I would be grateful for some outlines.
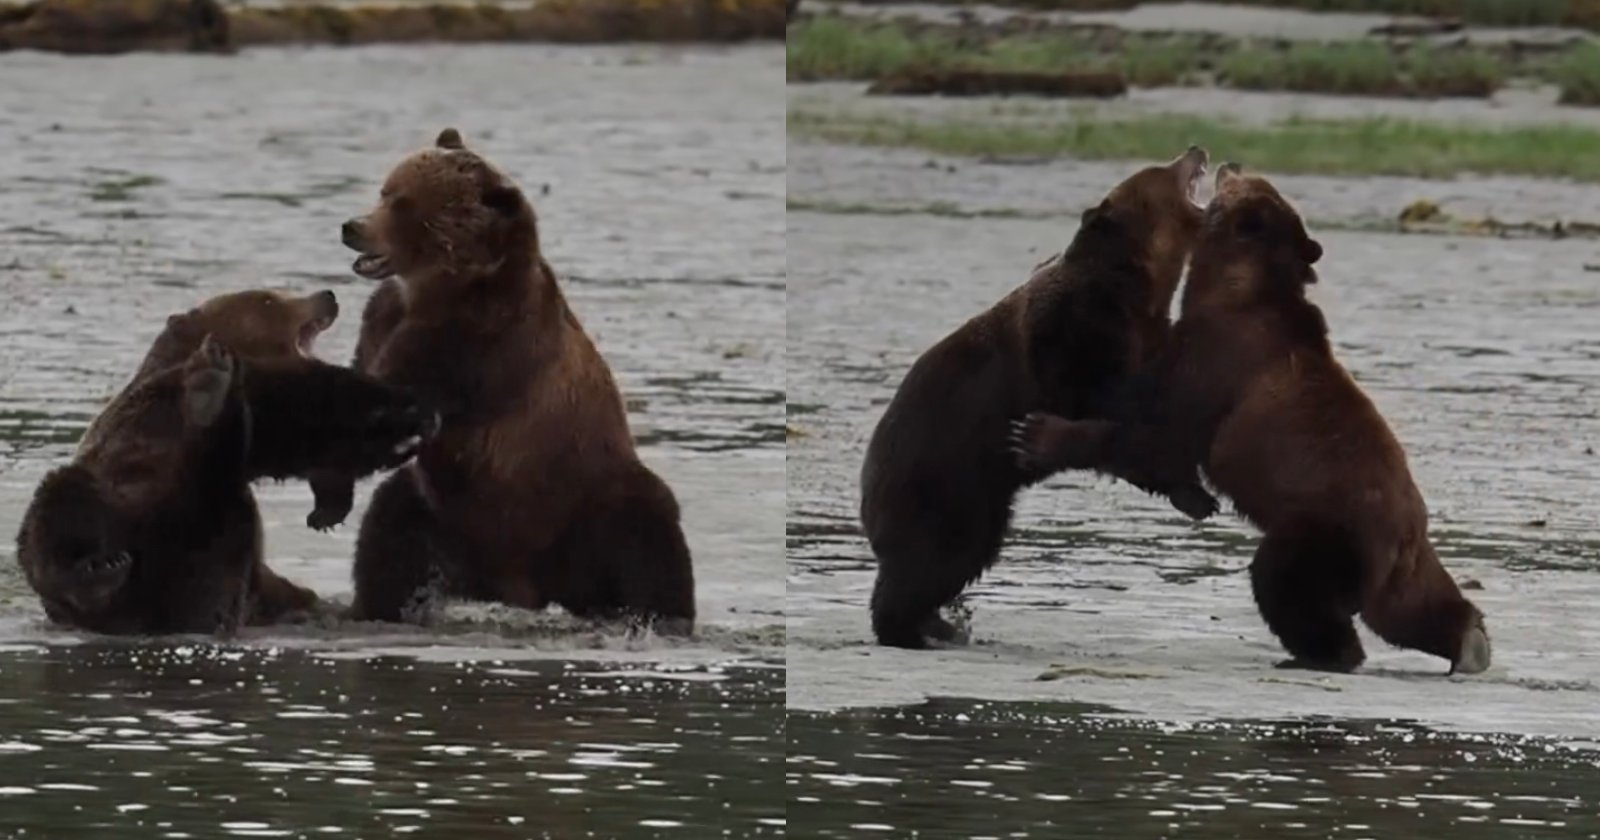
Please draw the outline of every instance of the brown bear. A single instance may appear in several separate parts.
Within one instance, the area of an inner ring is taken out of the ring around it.
[[[1454,672],[1477,673],[1490,664],[1490,645],[1482,613],[1460,592],[1428,541],[1426,506],[1410,475],[1404,451],[1375,407],[1333,355],[1321,310],[1305,298],[1322,247],[1308,235],[1300,217],[1267,181],[1228,165],[1218,168],[1217,187],[1192,263],[1169,353],[1111,420],[1076,421],[1036,414],[1019,424],[1017,442],[1022,466],[1031,472],[1090,467],[1155,488],[1192,481],[1198,467],[1264,536],[1249,567],[1254,598],[1265,621],[1293,658],[1283,665],[1350,672],[1365,660],[1351,617],[1357,613],[1384,640],[1448,659]]]
[[[1170,303],[1201,221],[1195,191],[1208,159],[1205,150],[1193,146],[1173,162],[1137,171],[1085,214],[1067,250],[1038,268],[1026,283],[940,341],[913,364],[872,435],[861,474],[861,522],[879,566],[871,604],[873,630],[880,644],[909,648],[956,640],[956,631],[938,612],[996,561],[1018,491],[1038,479],[1017,467],[1006,448],[1008,424],[1022,413],[1039,409],[1071,418],[1098,416],[1126,376],[1162,349],[1168,329]],[[1166,491],[1175,506],[1195,517],[1209,516],[1215,503],[1197,484]]]
[[[609,368],[571,310],[540,248],[535,212],[520,189],[496,167],[464,145],[458,131],[445,129],[432,147],[408,156],[388,175],[372,212],[344,224],[343,242],[359,253],[352,270],[382,283],[368,302],[355,362],[383,382],[412,390],[442,411],[443,427],[410,465],[378,486],[359,532],[355,565],[355,614],[371,621],[421,620],[437,594],[536,608],[554,603],[579,616],[627,616],[650,621],[660,633],[690,633],[695,615],[693,574],[673,492],[638,459],[623,402]]]
[[[72,463],[47,475],[37,491],[18,535],[18,560],[52,621],[106,633],[228,632],[245,622],[264,623],[315,603],[315,595],[275,575],[262,561],[260,523],[250,483],[255,478],[306,475],[323,469],[361,475],[397,465],[412,455],[437,421],[414,398],[355,372],[305,357],[316,335],[332,323],[338,309],[330,293],[298,298],[262,291],[222,296],[170,319],[132,380],[87,429]]]

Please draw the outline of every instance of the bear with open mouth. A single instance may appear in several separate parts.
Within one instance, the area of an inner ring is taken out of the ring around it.
[[[105,633],[228,632],[245,623],[268,623],[316,604],[316,595],[276,575],[263,561],[260,519],[250,484],[253,480],[332,474],[359,477],[406,462],[437,427],[435,414],[409,395],[349,369],[309,357],[315,339],[337,317],[337,302],[329,292],[302,297],[259,289],[220,296],[170,318],[130,382],[89,426],[71,463],[47,475],[36,492],[18,536],[18,561],[52,621]]]
[[[1208,162],[1205,150],[1194,146],[1169,164],[1146,167],[1129,177],[1086,213],[1067,250],[1037,268],[1028,281],[934,345],[913,363],[871,436],[861,474],[860,523],[879,564],[871,605],[872,626],[879,644],[908,648],[958,640],[958,631],[938,613],[995,562],[1010,522],[1015,494],[1041,477],[1018,468],[1005,448],[1009,422],[1024,411],[1043,410],[1068,417],[1098,416],[1128,377],[1163,349],[1169,327],[1168,308],[1201,223],[1195,191]],[[1181,511],[1203,518],[1214,510],[1214,500],[1196,483],[1163,489]]]
[[[1015,430],[1017,457],[1027,470],[1095,469],[1147,487],[1189,483],[1200,469],[1246,520],[1264,532],[1249,569],[1253,594],[1262,618],[1292,657],[1283,666],[1346,672],[1361,665],[1366,656],[1351,617],[1357,615],[1385,641],[1444,658],[1454,673],[1477,673],[1490,666],[1491,647],[1482,612],[1462,594],[1428,539],[1428,510],[1409,470],[1404,450],[1371,400],[1334,356],[1322,310],[1305,297],[1323,247],[1309,236],[1300,216],[1267,180],[1229,164],[1218,169],[1216,190],[1193,258],[1170,348],[1108,419],[1076,421],[1039,412],[1023,419]]]
[[[579,616],[636,618],[667,634],[691,633],[695,617],[694,578],[674,493],[637,456],[622,397],[609,368],[573,312],[540,248],[535,210],[512,180],[464,143],[458,131],[446,128],[431,147],[407,156],[386,177],[375,209],[344,224],[342,239],[357,254],[354,273],[381,283],[367,304],[354,364],[385,383],[411,390],[442,411],[443,426],[411,466],[390,476],[378,487],[359,533],[354,574],[357,617],[388,621],[422,621],[437,594],[535,608],[555,603]]]

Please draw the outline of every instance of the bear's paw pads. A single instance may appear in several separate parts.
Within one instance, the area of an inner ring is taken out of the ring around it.
[[[236,370],[236,363],[232,354],[218,342],[208,336],[189,364],[185,379],[185,413],[189,422],[197,426],[206,427],[214,423],[224,409]]]
[[[1481,627],[1475,627],[1470,629],[1462,640],[1461,648],[1452,666],[1450,673],[1467,675],[1481,673],[1491,665],[1491,643],[1486,631]]]

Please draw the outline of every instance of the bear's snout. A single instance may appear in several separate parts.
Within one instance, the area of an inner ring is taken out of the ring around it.
[[[329,289],[310,295],[316,317],[330,323],[337,319],[339,312],[339,307],[335,293]]]
[[[364,219],[358,217],[347,220],[342,226],[341,235],[343,244],[353,250],[363,253],[367,252],[366,244],[365,223]]]

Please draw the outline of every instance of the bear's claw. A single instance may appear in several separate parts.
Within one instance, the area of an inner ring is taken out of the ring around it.
[[[1457,673],[1467,675],[1480,673],[1488,668],[1491,663],[1491,642],[1485,630],[1480,626],[1473,626],[1463,638],[1461,647],[1449,673],[1453,675]]]
[[[1036,432],[1043,417],[1035,411],[1018,419],[1010,421],[1007,439],[1007,450],[1015,458],[1017,466],[1027,472],[1034,472],[1041,468],[1037,451]]]
[[[94,577],[109,577],[122,574],[132,565],[133,559],[129,552],[123,551],[114,554],[97,556],[85,560],[79,564],[79,570],[81,574]]]
[[[188,421],[199,427],[211,426],[221,414],[226,404],[228,392],[233,382],[236,370],[236,362],[231,352],[208,334],[190,362],[185,381],[185,408]]]

